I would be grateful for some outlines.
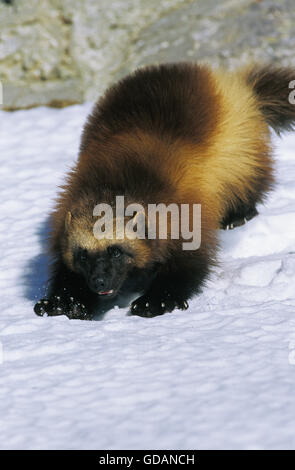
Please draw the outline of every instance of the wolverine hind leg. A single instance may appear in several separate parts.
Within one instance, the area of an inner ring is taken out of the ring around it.
[[[248,221],[252,219],[259,214],[256,208],[255,204],[246,204],[241,202],[238,206],[233,209],[229,209],[224,217],[221,221],[220,225],[221,229],[225,230],[229,230],[244,225]]]

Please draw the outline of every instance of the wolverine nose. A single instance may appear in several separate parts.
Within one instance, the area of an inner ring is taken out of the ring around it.
[[[103,279],[101,278],[93,278],[92,281],[92,283],[95,288],[95,289],[100,290],[101,290],[105,287],[105,283]]]

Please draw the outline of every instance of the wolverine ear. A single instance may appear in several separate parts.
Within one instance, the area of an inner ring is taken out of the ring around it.
[[[69,228],[71,223],[72,217],[72,215],[70,211],[68,211],[65,218],[65,228],[67,232]]]
[[[149,218],[146,214],[145,211],[140,210],[139,212],[138,210],[132,218],[133,224],[138,224],[142,223],[142,220],[145,220],[145,230],[146,238],[148,235],[148,230],[150,223]]]
[[[132,221],[133,225],[137,225],[139,227],[141,223],[143,223],[144,220],[144,227],[145,237],[148,238],[148,231],[149,223],[149,219],[145,212],[146,211],[140,210],[135,213],[136,214],[132,217]]]
[[[146,217],[146,215],[144,211],[137,211],[132,218],[134,224],[139,222],[144,216],[145,220],[146,226],[148,226],[148,217]]]

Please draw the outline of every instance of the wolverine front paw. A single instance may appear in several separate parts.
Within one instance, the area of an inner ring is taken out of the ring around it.
[[[156,295],[146,294],[140,297],[134,301],[131,305],[131,314],[140,316],[145,317],[154,317],[159,315],[163,315],[164,313],[173,311],[175,309],[187,310],[188,304],[186,300],[181,300],[176,298],[171,294],[167,293],[162,295]]]
[[[48,298],[42,299],[37,302],[34,307],[34,311],[37,315],[42,316],[46,315],[51,316],[65,315],[71,319],[79,319],[88,320],[92,319],[92,315],[88,312],[85,305],[76,300],[72,297],[53,296],[52,298]]]

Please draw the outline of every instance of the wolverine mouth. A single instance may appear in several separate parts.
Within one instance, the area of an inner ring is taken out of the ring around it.
[[[109,295],[113,294],[114,290],[113,292],[113,289],[105,291],[99,291],[98,294],[101,295]]]

